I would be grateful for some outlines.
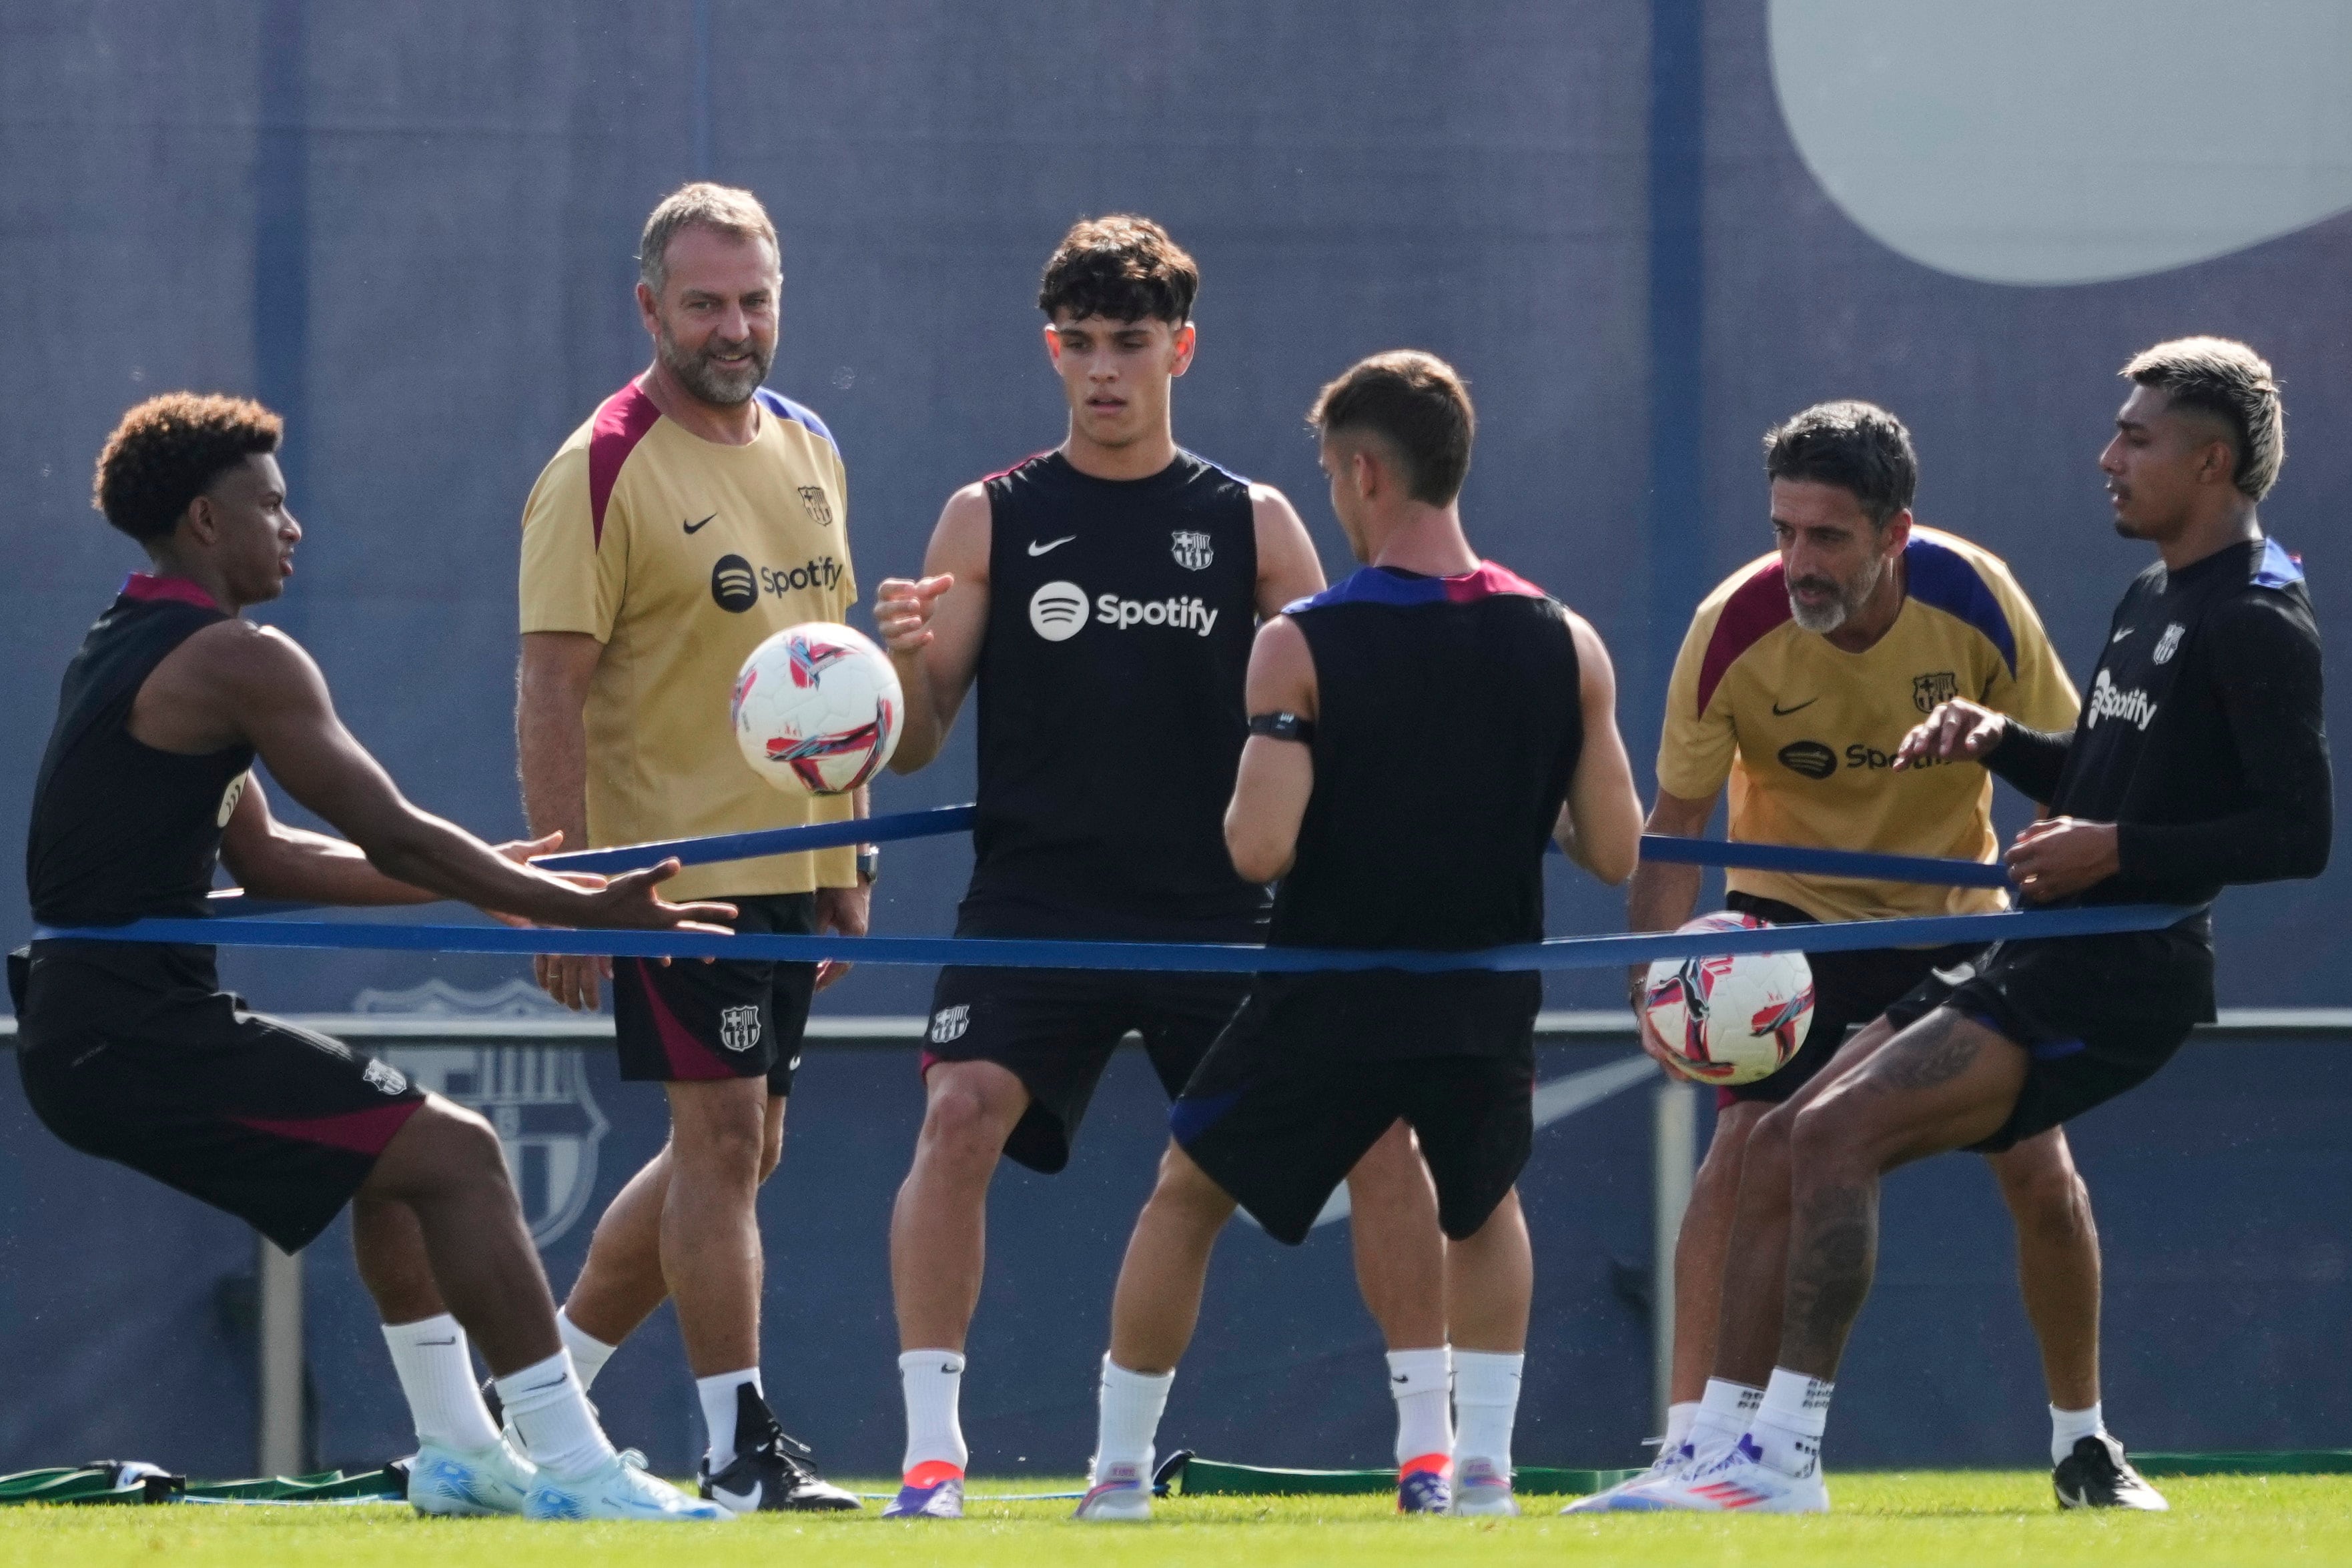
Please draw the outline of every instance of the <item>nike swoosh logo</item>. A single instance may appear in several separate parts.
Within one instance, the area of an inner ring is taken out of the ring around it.
[[[1049,542],[1043,542],[1033,541],[1027,546],[1027,553],[1033,557],[1041,556],[1061,545],[1074,541],[1076,536],[1066,536]]]
[[[1397,1384],[1408,1383],[1410,1379],[1408,1375],[1402,1374],[1392,1374],[1391,1382]]]
[[[683,522],[684,532],[688,535],[694,534],[714,519],[716,514],[713,512],[698,521]]]
[[[1974,978],[1976,972],[1972,964],[1963,963],[1948,971],[1941,969],[1931,969],[1932,975],[1939,982],[1948,986],[1957,987],[1966,984]]]
[[[454,1337],[441,1340],[415,1342],[421,1347],[436,1347],[455,1345],[457,1340]]]
[[[711,1489],[711,1499],[736,1513],[756,1511],[762,1499],[765,1484],[761,1483],[756,1483],[746,1494],[736,1494],[714,1486]]]
[[[2126,627],[2115,633],[2111,639],[2111,645],[2121,641],[2131,636],[2137,628],[2133,627]]]
[[[1819,697],[1784,709],[1775,701],[1770,708],[1774,716],[1789,716],[1811,705],[1819,700]]]

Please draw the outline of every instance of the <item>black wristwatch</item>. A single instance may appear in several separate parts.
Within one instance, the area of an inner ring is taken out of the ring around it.
[[[879,849],[877,845],[867,844],[857,846],[855,863],[859,884],[870,886],[878,879]]]

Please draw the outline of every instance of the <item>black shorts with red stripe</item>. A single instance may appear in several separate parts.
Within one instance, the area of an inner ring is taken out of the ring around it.
[[[74,1149],[123,1164],[246,1221],[288,1252],[299,1250],[331,1225],[425,1097],[393,1066],[362,1056],[339,1041],[247,1011],[241,998],[217,990],[210,949],[40,942],[10,963],[10,987],[18,1009],[20,1072],[29,1104],[47,1128]]]
[[[654,960],[624,958],[614,961],[613,995],[621,1078],[627,1081],[698,1081],[765,1076],[772,1096],[790,1095],[814,993],[816,965],[799,963],[677,960],[666,966]],[[815,895],[803,893],[720,898],[740,910],[733,928],[745,934],[815,935]]]

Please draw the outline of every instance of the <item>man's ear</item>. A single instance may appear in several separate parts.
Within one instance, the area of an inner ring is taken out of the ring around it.
[[[1906,508],[1897,513],[1887,524],[1883,552],[1891,557],[1900,554],[1907,545],[1914,522],[1913,512]]]
[[[1370,442],[1357,444],[1349,456],[1350,475],[1360,498],[1368,503],[1381,494],[1386,476],[1384,468]]]
[[[1055,325],[1049,321],[1043,329],[1044,339],[1050,363],[1057,369],[1062,353],[1062,344]]]
[[[1197,342],[1195,324],[1189,321],[1175,330],[1172,335],[1173,356],[1171,373],[1171,376],[1181,376],[1186,373],[1193,358]]]
[[[2196,475],[2200,482],[2210,483],[2233,484],[2236,455],[2233,446],[2227,438],[2217,437],[2205,445],[2200,453]]]
[[[199,493],[182,514],[178,527],[185,530],[191,541],[208,547],[216,542],[219,535],[219,515],[217,508],[208,494]]]
[[[649,285],[640,279],[635,288],[635,298],[640,309],[642,321],[649,333],[658,333],[657,300]]]

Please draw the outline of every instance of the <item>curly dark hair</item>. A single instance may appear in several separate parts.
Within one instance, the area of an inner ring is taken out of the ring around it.
[[[1066,234],[1048,261],[1041,283],[1038,305],[1051,320],[1066,310],[1073,320],[1098,316],[1129,322],[1152,317],[1177,328],[1188,321],[1201,283],[1197,265],[1154,220],[1131,214],[1079,220]]]
[[[153,397],[129,409],[110,436],[98,460],[92,502],[112,526],[143,543],[171,535],[190,503],[224,472],[251,455],[276,453],[282,438],[283,419],[258,403],[227,395],[176,392]]]
[[[1855,399],[1815,404],[1764,435],[1765,466],[1769,479],[1822,482],[1848,489],[1876,528],[1882,529],[1913,503],[1917,481],[1917,461],[1910,435],[1900,420],[1883,407]]]

